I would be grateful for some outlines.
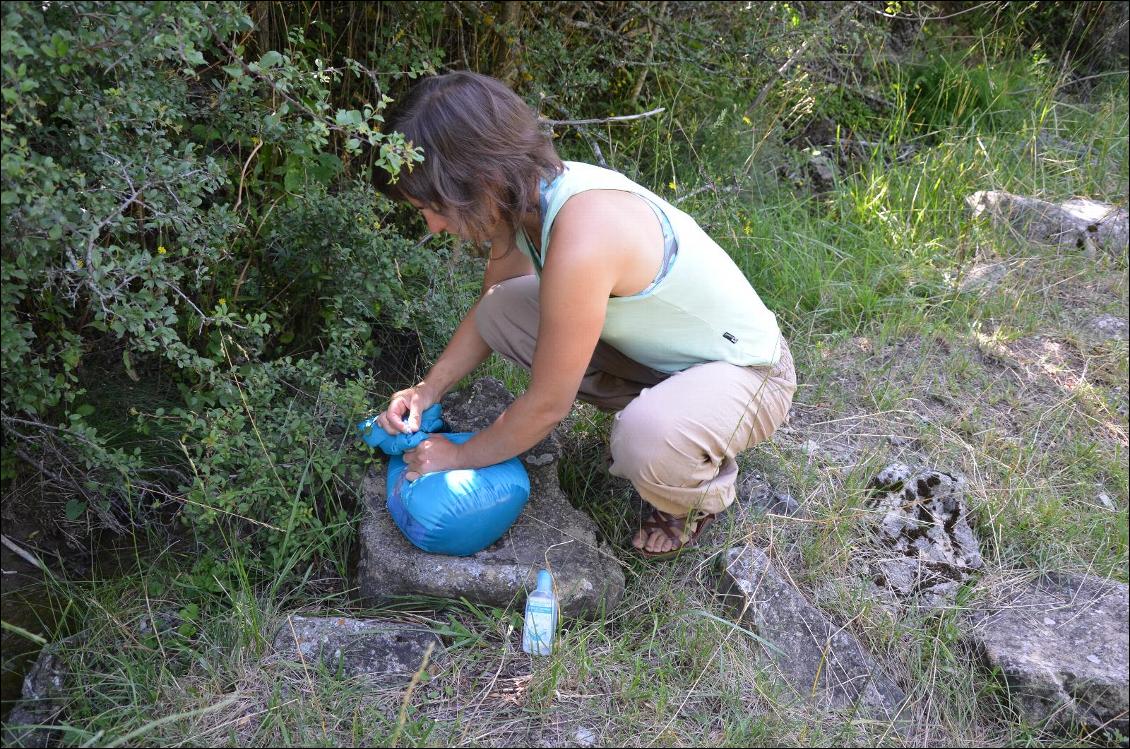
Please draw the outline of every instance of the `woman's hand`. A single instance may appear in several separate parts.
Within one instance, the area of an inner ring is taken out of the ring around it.
[[[435,399],[426,388],[418,385],[393,394],[387,409],[378,415],[376,422],[385,432],[391,435],[414,433],[420,429],[421,416],[422,412],[435,403]]]
[[[405,477],[408,481],[412,481],[427,473],[466,467],[460,462],[460,446],[440,435],[434,435],[413,449],[402,454],[407,467]]]

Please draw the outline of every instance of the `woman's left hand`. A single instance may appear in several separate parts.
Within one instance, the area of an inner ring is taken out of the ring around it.
[[[422,475],[428,473],[465,467],[460,464],[460,446],[440,435],[435,435],[419,444],[416,448],[402,453],[407,467],[405,478],[409,481],[414,481]]]

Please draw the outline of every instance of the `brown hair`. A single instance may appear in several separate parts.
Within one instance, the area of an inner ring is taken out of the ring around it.
[[[487,228],[500,217],[516,230],[525,214],[539,209],[538,178],[551,180],[565,168],[549,137],[539,129],[535,112],[518,96],[499,80],[472,72],[458,71],[421,80],[386,118],[385,131],[397,131],[423,151],[424,160],[410,171],[403,169],[394,183],[383,169],[374,169],[374,183],[378,190],[394,200],[414,199],[455,219],[473,237],[486,240]]]

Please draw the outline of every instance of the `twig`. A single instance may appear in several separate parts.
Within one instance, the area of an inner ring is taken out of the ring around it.
[[[741,189],[739,185],[732,185],[719,188],[713,183],[708,183],[670,202],[675,206],[686,200],[694,196],[707,191],[724,192],[739,193]]]
[[[237,200],[232,211],[238,210],[242,201],[242,194],[244,187],[246,174],[251,161],[263,145],[264,141],[260,140],[247,158],[241,172],[239,185],[237,195]]]
[[[578,125],[601,124],[615,122],[629,121],[655,115],[665,111],[665,107],[660,107],[643,113],[628,115],[612,116],[607,118],[572,120],[556,120],[542,119],[541,122],[550,126],[569,125]]]
[[[653,60],[659,37],[661,26],[649,20],[648,24],[651,30],[651,41],[644,66],[633,88],[630,100],[634,102],[638,100],[641,92],[649,73],[649,66]],[[667,4],[666,0],[659,4],[658,14],[661,16],[665,13]]]
[[[7,536],[0,534],[0,543],[35,567],[45,572],[49,571],[44,563],[34,555],[20,547],[10,540]]]

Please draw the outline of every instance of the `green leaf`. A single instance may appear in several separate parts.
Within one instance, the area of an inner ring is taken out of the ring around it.
[[[87,504],[80,500],[72,499],[67,502],[65,508],[65,512],[68,519],[72,521],[76,521],[84,515],[87,509]]]
[[[283,55],[275,50],[272,50],[265,53],[260,59],[259,64],[261,68],[268,68],[278,64],[283,61]]]
[[[336,114],[335,121],[338,126],[360,126],[364,121],[363,116],[359,110],[341,110],[339,109]]]

